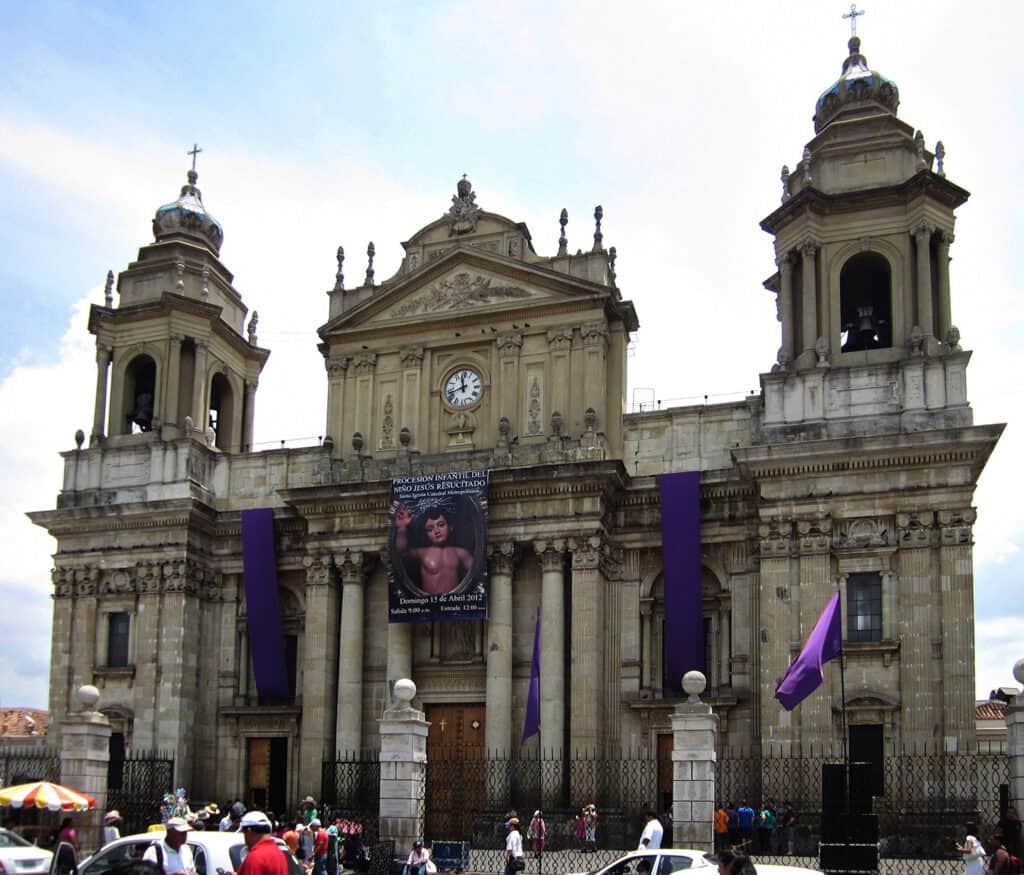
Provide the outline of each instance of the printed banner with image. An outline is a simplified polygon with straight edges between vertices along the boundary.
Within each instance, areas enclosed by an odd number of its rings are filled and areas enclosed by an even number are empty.
[[[394,479],[391,485],[388,538],[389,566],[389,622],[396,623],[487,619],[487,503],[489,472],[485,470],[447,473]]]

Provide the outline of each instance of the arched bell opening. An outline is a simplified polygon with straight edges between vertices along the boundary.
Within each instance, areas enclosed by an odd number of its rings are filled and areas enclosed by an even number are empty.
[[[125,371],[123,395],[124,402],[122,408],[126,413],[123,433],[127,434],[148,432],[152,429],[155,406],[156,364],[149,355],[139,355],[131,361]]]
[[[888,261],[878,253],[864,252],[851,257],[844,265],[840,274],[841,352],[849,352],[888,348],[892,347],[892,312],[891,271]]]
[[[216,436],[215,445],[223,451],[230,451],[233,437],[235,400],[234,393],[228,380],[222,373],[218,373],[213,376],[210,388],[210,400],[208,414],[208,426],[214,430]]]

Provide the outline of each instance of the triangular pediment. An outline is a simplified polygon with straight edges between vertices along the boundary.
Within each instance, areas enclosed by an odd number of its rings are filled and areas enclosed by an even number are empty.
[[[354,309],[335,318],[321,329],[321,335],[354,328],[369,328],[470,317],[474,314],[542,308],[572,301],[600,301],[610,295],[608,289],[582,280],[518,261],[466,248],[449,254],[390,287],[385,287]]]

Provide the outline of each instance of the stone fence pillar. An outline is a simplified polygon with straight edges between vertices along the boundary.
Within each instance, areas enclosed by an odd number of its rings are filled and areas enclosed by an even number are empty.
[[[683,677],[683,688],[689,700],[676,706],[672,717],[673,739],[673,781],[672,838],[673,846],[713,851],[714,847],[713,827],[716,755],[719,721],[709,706],[700,701],[699,695],[706,689],[706,678],[701,672],[691,671]]]
[[[386,709],[379,724],[381,738],[379,832],[382,841],[394,840],[396,856],[403,857],[408,853],[414,840],[423,836],[424,828],[426,778],[426,745],[429,725],[422,711],[414,708],[411,703],[417,688],[411,679],[399,679],[394,684],[392,706]]]
[[[1005,712],[1005,721],[1007,733],[1007,751],[1009,770],[1009,791],[1010,803],[1019,810],[1024,801],[1024,692],[1011,697]],[[1016,662],[1013,668],[1013,674],[1018,683],[1024,684],[1024,658]]]
[[[82,712],[68,715],[60,724],[60,764],[61,784],[79,792],[96,798],[95,810],[72,815],[83,855],[102,846],[102,817],[106,810],[109,752],[111,726],[106,717],[94,709],[99,699],[99,693],[95,686],[85,685],[77,691],[82,707]]]

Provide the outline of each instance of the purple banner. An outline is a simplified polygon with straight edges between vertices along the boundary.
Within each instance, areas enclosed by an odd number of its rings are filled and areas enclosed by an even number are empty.
[[[488,471],[480,470],[397,478],[392,481],[389,511],[389,622],[396,623],[487,619],[487,556],[486,558]]]
[[[541,654],[540,650],[541,628],[541,615],[539,606],[536,614],[535,634],[531,667],[530,680],[527,699],[522,739],[523,743],[530,737],[539,733],[540,729],[540,686]]]
[[[250,509],[241,512],[244,586],[246,604],[248,639],[256,687],[261,698],[286,699],[290,695],[278,593],[273,518],[273,509]]]
[[[665,615],[664,686],[674,694],[680,694],[682,677],[687,671],[698,670],[705,673],[702,603],[702,572],[700,526],[700,471],[661,474],[658,479],[661,500]]]
[[[838,589],[830,599],[796,660],[791,664],[776,690],[775,696],[787,710],[791,710],[819,687],[823,680],[823,664],[842,654],[842,626],[840,596]]]

